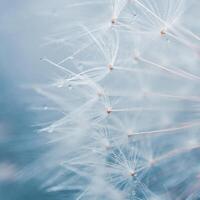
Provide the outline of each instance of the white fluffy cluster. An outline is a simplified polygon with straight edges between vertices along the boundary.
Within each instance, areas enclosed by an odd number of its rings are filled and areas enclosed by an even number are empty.
[[[40,167],[36,166],[32,173],[39,171],[42,187],[49,191],[66,191],[66,196],[62,199],[77,200],[168,200],[198,199],[198,190],[200,182],[199,175],[200,166],[198,160],[200,145],[199,129],[200,125],[200,93],[198,89],[200,85],[200,55],[198,29],[198,19],[195,18],[196,10],[191,8],[200,5],[198,1],[180,0],[79,0],[73,1],[68,0],[62,14],[65,18],[62,23],[65,29],[47,38],[47,43],[52,49],[60,48],[62,53],[56,54],[42,59],[52,67],[54,75],[53,82],[35,87],[38,93],[48,98],[44,109],[53,120],[46,126],[42,127],[40,131],[45,133],[48,138],[48,143],[51,147],[40,161]]]

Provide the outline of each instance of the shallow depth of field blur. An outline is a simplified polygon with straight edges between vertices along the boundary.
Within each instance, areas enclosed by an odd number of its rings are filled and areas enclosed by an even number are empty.
[[[57,18],[55,18],[55,11],[61,9],[62,5],[65,1],[60,1],[61,5],[57,1],[47,0],[42,1],[38,0],[0,0],[0,74],[0,200],[24,200],[28,199],[33,200],[57,199],[59,195],[50,195],[41,190],[36,182],[32,181],[23,182],[15,180],[19,173],[26,165],[32,163],[43,150],[41,138],[37,139],[37,134],[34,126],[36,118],[35,114],[30,107],[31,97],[29,96],[34,94],[30,89],[26,89],[26,86],[36,82],[44,81],[47,76],[45,66],[42,67],[40,58],[46,54],[47,49],[41,48],[45,36],[49,34],[57,22]]]
[[[21,177],[26,166],[31,166],[43,152],[47,152],[50,147],[45,145],[45,136],[37,132],[38,124],[46,119],[51,120],[54,116],[45,115],[41,117],[34,105],[39,101],[41,106],[46,107],[45,99],[40,99],[30,87],[33,83],[44,83],[50,79],[54,75],[48,63],[42,62],[42,58],[47,55],[51,57],[59,55],[55,60],[59,60],[62,55],[62,48],[55,49],[50,51],[47,44],[45,46],[45,38],[56,30],[62,30],[63,26],[70,21],[69,16],[72,15],[72,24],[74,19],[74,15],[80,12],[88,12],[88,10],[77,10],[77,13],[67,13],[65,16],[65,8],[67,4],[73,3],[73,0],[0,0],[0,200],[58,200],[63,199],[70,200],[70,195],[62,191],[50,192],[43,190],[38,180],[24,177],[24,181]],[[200,31],[200,0],[190,0],[186,23],[188,27],[199,35]],[[187,189],[194,183],[191,182],[195,179],[194,187],[199,187],[198,182],[195,175],[191,173],[191,177],[184,180],[182,186],[174,189],[174,193],[191,192]],[[194,160],[199,159],[200,164],[200,150],[192,152],[193,156],[189,162],[198,163]],[[94,10],[89,10],[91,16],[98,11]],[[155,173],[155,176],[159,176],[155,168],[151,173]],[[200,197],[191,198],[187,200],[195,200],[200,199]],[[195,93],[200,95],[198,85]],[[190,19],[196,19],[191,23],[190,25]],[[184,114],[178,118],[184,118]],[[185,200],[181,198],[176,200]],[[94,8],[98,9],[98,5]]]

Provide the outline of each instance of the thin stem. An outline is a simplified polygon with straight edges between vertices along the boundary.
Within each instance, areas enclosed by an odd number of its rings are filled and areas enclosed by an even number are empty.
[[[157,15],[152,11],[149,9],[143,4],[138,0],[135,0],[135,2],[148,12],[157,19],[165,26],[169,29],[174,30],[174,27],[169,24],[164,20]],[[188,33],[193,37],[198,40],[200,40],[200,38],[189,30],[188,30],[184,28],[181,29]]]
[[[179,71],[168,68],[160,64],[155,63],[151,61],[141,57],[139,57],[139,61],[140,60],[148,64],[150,64],[156,67],[168,72],[178,76],[184,78],[192,80],[198,80],[199,82],[200,78],[200,77],[197,76],[190,73],[186,72],[182,70],[179,70]]]
[[[200,102],[200,97],[198,96],[188,96],[190,97],[186,96],[182,96],[169,94],[155,93],[150,92],[146,92],[145,95],[150,96],[156,96],[170,98],[180,100],[186,100],[191,101]]]
[[[174,150],[171,151],[166,154],[154,159],[151,163],[153,166],[158,164],[163,161],[167,159],[170,159],[181,154],[190,152],[191,151],[196,149],[200,149],[200,144],[195,144],[197,145],[193,145],[189,147],[185,148],[178,149]]]
[[[200,126],[200,122],[192,122],[194,123],[183,124],[179,126],[170,128],[156,130],[150,131],[136,132],[135,134],[134,132],[129,134],[128,136],[130,137],[135,136],[148,136],[155,135],[163,133],[168,134],[173,134],[174,130],[175,131],[183,130],[191,128],[198,126]]]

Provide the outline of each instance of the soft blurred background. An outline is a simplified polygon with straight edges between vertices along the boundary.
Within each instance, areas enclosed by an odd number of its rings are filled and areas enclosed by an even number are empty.
[[[30,0],[0,0],[0,200],[16,200],[35,199],[40,200],[51,199],[56,199],[57,196],[48,195],[39,189],[38,184],[32,180],[31,182],[22,182],[17,180],[18,175],[25,165],[30,164],[42,150],[41,141],[37,141],[35,128],[34,127],[35,114],[31,110],[27,102],[31,103],[29,97],[30,90],[25,88],[31,83],[36,82],[45,78],[44,69],[41,69],[41,56],[43,56],[43,50],[41,42],[49,29],[51,24],[55,24],[55,20],[52,20],[51,15],[54,11],[55,5],[51,5],[50,1]],[[47,8],[47,4],[50,8],[48,13],[40,13],[40,11]]]
[[[27,164],[31,164],[44,149],[43,142],[37,136],[35,124],[38,116],[30,107],[31,98],[33,93],[30,89],[29,84],[42,82],[49,79],[48,64],[42,63],[41,59],[44,55],[51,54],[45,46],[45,42],[44,38],[54,31],[55,27],[59,30],[59,26],[63,26],[65,22],[63,7],[70,1],[59,0],[59,5],[57,0],[0,0],[0,200],[32,200],[59,199],[59,195],[65,195],[61,193],[57,194],[46,193],[39,188],[39,184],[35,180],[27,181],[18,181],[18,176]],[[195,6],[191,8],[196,9]]]

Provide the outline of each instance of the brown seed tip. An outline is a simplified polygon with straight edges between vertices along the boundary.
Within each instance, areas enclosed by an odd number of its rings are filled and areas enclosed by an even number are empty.
[[[113,25],[116,24],[116,18],[112,18],[111,21],[111,22]]]
[[[113,69],[113,65],[111,64],[109,64],[108,67],[111,72]]]
[[[160,32],[161,36],[167,35],[166,34],[166,29],[162,29]]]
[[[130,176],[133,176],[131,177],[135,176],[135,172],[131,171],[130,174]]]
[[[110,106],[109,109],[108,107],[106,111],[108,115],[109,114],[112,112],[112,108]]]
[[[103,94],[101,92],[97,92],[97,95],[98,97],[102,97]]]

